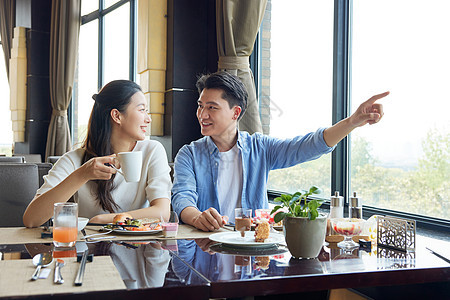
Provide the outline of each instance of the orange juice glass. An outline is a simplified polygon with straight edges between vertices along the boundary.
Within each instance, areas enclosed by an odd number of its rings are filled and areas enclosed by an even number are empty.
[[[53,243],[55,247],[73,247],[76,243],[78,231],[77,229],[78,217],[78,205],[75,203],[56,203],[54,206],[53,234]]]

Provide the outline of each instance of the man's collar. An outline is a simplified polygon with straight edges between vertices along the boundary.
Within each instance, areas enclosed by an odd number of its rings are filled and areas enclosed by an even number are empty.
[[[219,151],[217,145],[216,145],[211,137],[212,136],[206,136],[206,139],[208,151],[211,155],[212,154],[216,151]],[[237,130],[237,144],[239,148],[242,148],[243,142],[241,131]],[[234,148],[234,145],[233,146]]]

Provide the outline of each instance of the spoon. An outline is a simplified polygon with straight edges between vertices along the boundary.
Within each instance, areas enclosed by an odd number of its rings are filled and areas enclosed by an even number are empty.
[[[51,253],[46,252],[48,253],[41,253],[34,256],[32,261],[35,266],[37,266],[37,267],[31,278],[31,280],[37,280],[39,276],[41,268],[49,266],[53,261],[53,258],[51,254]]]
[[[64,281],[61,274],[61,270],[60,270],[65,264],[64,260],[60,259],[57,259],[55,267],[54,279],[54,283],[60,284],[64,283]]]

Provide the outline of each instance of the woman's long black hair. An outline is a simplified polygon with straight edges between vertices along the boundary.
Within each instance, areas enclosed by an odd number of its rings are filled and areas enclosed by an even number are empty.
[[[82,164],[94,157],[107,156],[113,154],[114,150],[111,145],[111,133],[112,129],[110,111],[115,108],[123,114],[130,102],[132,96],[137,92],[142,91],[139,85],[134,82],[127,80],[116,80],[110,82],[101,89],[99,93],[92,96],[95,102],[89,120],[87,135],[82,147],[86,150],[82,162]],[[119,207],[112,197],[111,192],[115,187],[113,183],[115,176],[114,174],[110,180],[95,180],[97,187],[97,198],[102,209],[114,213]]]

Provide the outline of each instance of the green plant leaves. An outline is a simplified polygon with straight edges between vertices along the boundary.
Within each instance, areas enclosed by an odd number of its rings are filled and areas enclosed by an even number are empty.
[[[323,201],[314,199],[307,202],[307,197],[313,194],[318,194],[322,193],[322,190],[316,186],[311,186],[308,191],[302,190],[293,194],[294,195],[286,194],[282,194],[281,196],[274,199],[275,202],[281,202],[281,205],[277,205],[272,211],[271,213],[273,213],[284,207],[287,207],[289,211],[288,213],[282,212],[277,213],[274,217],[274,222],[279,222],[287,216],[302,217],[307,217],[311,220],[315,220],[319,215],[317,209],[322,205]],[[302,199],[305,202],[302,206]]]
[[[277,223],[284,219],[287,213],[283,212],[281,212],[277,213],[274,217],[274,222]]]

